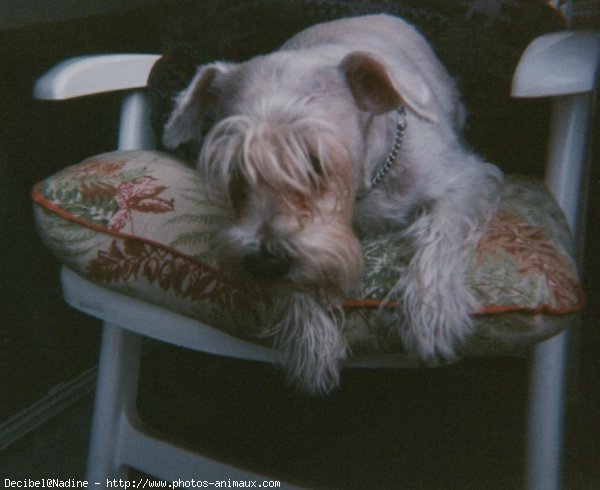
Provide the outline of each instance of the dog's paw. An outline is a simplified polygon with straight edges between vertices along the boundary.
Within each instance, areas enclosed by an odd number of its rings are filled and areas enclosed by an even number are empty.
[[[451,363],[460,359],[461,348],[472,334],[473,330],[473,324],[470,312],[473,305],[472,297],[460,282],[456,282],[450,287],[442,281],[425,287],[414,278],[408,277],[403,281],[404,285],[399,303],[398,311],[401,321],[399,333],[406,351],[421,360],[426,366],[437,366]]]
[[[454,363],[461,358],[460,352],[473,331],[471,318],[467,317],[462,321],[454,323],[448,320],[439,319],[422,322],[413,317],[408,324],[401,329],[401,339],[408,352],[414,355],[423,362],[425,366],[435,367]]]
[[[425,367],[437,367],[453,363],[460,359],[459,351],[466,337],[461,329],[456,329],[448,328],[448,324],[436,325],[430,323],[416,327],[414,319],[409,323],[404,323],[400,329],[400,336],[406,352],[421,361]]]

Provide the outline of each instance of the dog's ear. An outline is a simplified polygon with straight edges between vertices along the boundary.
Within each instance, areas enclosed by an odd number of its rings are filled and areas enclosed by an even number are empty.
[[[403,75],[401,80],[395,80],[383,62],[371,54],[362,52],[354,52],[347,55],[342,61],[340,67],[355,99],[360,109],[378,114],[388,112],[398,107],[403,103],[421,117],[430,121],[435,122],[437,118],[429,109],[432,98],[431,91],[425,82],[417,75],[407,73]]]
[[[219,63],[214,63],[200,67],[187,88],[178,95],[175,106],[164,128],[162,139],[165,146],[172,149],[176,148],[181,144],[193,140],[200,141],[201,133],[207,113],[214,109],[219,96],[219,90],[216,83],[217,78],[231,71],[234,65]]]

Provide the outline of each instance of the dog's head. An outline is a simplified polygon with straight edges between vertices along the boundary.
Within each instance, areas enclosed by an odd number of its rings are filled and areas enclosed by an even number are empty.
[[[163,140],[167,146],[173,148],[192,139],[203,143],[197,166],[206,180],[227,194],[235,217],[233,224],[228,224],[219,238],[222,265],[226,268],[274,286],[275,290],[286,291],[288,286],[295,290],[317,291],[329,298],[338,298],[359,285],[362,272],[362,253],[352,227],[356,190],[365,177],[365,128],[370,117],[391,111],[404,102],[418,111],[425,107],[427,92],[403,96],[384,65],[373,56],[363,53],[350,53],[336,66],[328,57],[300,51],[274,53],[239,65],[217,63],[200,67],[190,85],[180,96],[165,129]]]

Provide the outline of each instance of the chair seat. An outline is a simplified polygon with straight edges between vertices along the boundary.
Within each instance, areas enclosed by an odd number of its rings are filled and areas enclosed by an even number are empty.
[[[232,219],[223,197],[203,185],[192,168],[164,153],[145,151],[117,151],[96,156],[63,170],[38,184],[33,191],[38,229],[46,244],[67,267],[96,285],[200,321],[233,336],[255,343],[268,345],[268,340],[257,335],[270,300],[265,292],[224,275],[218,270],[211,243],[220,222]],[[480,304],[474,314],[476,332],[462,352],[463,356],[520,354],[533,344],[550,337],[565,328],[584,302],[573,256],[572,239],[562,213],[541,182],[526,177],[509,177],[505,183],[499,208],[476,245],[469,250],[466,283]],[[361,295],[341,303],[346,319],[344,332],[354,357],[393,355],[401,365],[414,366],[416,362],[404,354],[397,332],[398,322],[393,303],[385,300],[400,276],[407,259],[394,235],[389,233],[362,241],[366,269]]]

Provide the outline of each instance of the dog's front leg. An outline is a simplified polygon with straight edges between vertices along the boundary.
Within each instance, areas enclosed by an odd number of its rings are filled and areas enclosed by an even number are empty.
[[[330,308],[322,306],[311,293],[297,292],[278,299],[275,306],[277,321],[271,332],[274,339],[274,348],[278,351],[289,382],[310,394],[326,394],[339,385],[340,371],[339,363],[346,355],[346,344],[336,323],[335,312]]]
[[[413,253],[408,266],[388,298],[396,300],[401,319],[400,335],[406,349],[430,365],[457,360],[457,351],[472,332],[473,326],[470,314],[476,306],[476,301],[466,287],[464,281],[467,248],[469,244],[476,240],[475,223],[468,221],[468,213],[452,203],[441,201],[433,204],[419,216],[403,234]]]

